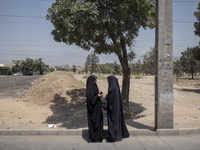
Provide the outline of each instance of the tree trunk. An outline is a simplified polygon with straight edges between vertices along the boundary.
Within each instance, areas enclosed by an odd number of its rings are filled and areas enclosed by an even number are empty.
[[[124,108],[124,112],[125,116],[128,116],[126,117],[130,116],[129,105],[129,99],[130,83],[130,69],[129,66],[127,70],[123,70],[123,74],[122,87],[122,99]]]
[[[126,117],[129,117],[130,116],[129,105],[129,95],[130,85],[130,81],[131,69],[129,67],[128,61],[128,57],[126,47],[125,41],[123,37],[121,37],[120,40],[121,47],[122,49],[122,54],[121,52],[118,56],[123,69],[123,73],[122,88],[122,100],[124,108],[124,113]]]
[[[194,74],[193,69],[191,73],[192,77],[192,81],[194,78]]]
[[[192,81],[194,78],[194,68],[192,66],[191,69]]]
[[[116,52],[115,52],[118,57],[120,62],[122,66],[123,72],[122,89],[122,100],[124,108],[124,112],[125,116],[129,116],[130,115],[129,106],[129,97],[130,81],[130,77],[131,73],[128,63],[128,57],[126,48],[126,44],[125,40],[123,36],[121,36],[120,41],[120,43],[117,43],[117,40],[115,38],[113,33],[110,31],[112,31],[107,25],[107,30],[109,35],[111,38],[113,42],[114,46],[116,46]],[[117,49],[119,48],[119,44],[121,45],[121,49]]]

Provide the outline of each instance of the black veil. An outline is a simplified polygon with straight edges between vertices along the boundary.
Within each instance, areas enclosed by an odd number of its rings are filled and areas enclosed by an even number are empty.
[[[125,138],[129,137],[129,133],[125,124],[125,121],[123,113],[122,97],[121,97],[119,85],[118,80],[115,76],[109,76],[107,77],[109,85],[108,90],[108,95],[106,96],[107,102],[107,107],[108,125],[108,142],[111,142],[120,141],[124,138]]]
[[[92,75],[88,77],[86,86],[86,90],[87,106],[87,111],[88,123],[89,133],[89,137],[93,142],[97,142],[97,141],[101,142],[102,141],[103,125],[103,118],[102,107],[99,96],[98,97],[99,90],[95,81],[97,78],[98,77]]]

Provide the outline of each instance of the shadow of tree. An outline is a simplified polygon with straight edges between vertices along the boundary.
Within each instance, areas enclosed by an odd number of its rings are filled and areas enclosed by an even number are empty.
[[[45,122],[42,123],[47,124],[57,124],[58,127],[63,127],[69,129],[87,128],[88,127],[87,118],[86,97],[85,99],[85,89],[75,89],[66,92],[66,95],[70,96],[71,100],[70,104],[66,97],[61,97],[60,95],[56,94],[54,95],[54,99],[51,101],[53,105],[50,105],[50,108],[53,113],[52,115],[47,118]],[[134,115],[130,117],[132,118],[126,120],[126,123],[131,126],[140,129],[152,129],[153,127],[138,123],[134,121],[133,121],[137,116],[137,118],[146,117],[143,115],[138,115],[147,109],[141,105],[143,104],[139,104],[132,102],[129,103],[131,114],[133,114]],[[104,125],[106,126],[107,125],[107,121],[106,110],[104,113]]]
[[[127,121],[126,119],[126,124],[128,124],[128,125],[138,129],[148,129],[153,131],[155,128],[155,127],[150,126],[137,122],[133,120],[128,119]]]
[[[183,91],[189,92],[193,92],[199,94],[200,94],[200,89],[180,89]]]
[[[79,104],[83,104],[86,103],[86,89],[84,88],[80,89],[74,89],[66,92],[66,96],[67,95],[71,97],[71,104],[77,104],[75,105]]]
[[[146,108],[142,106],[143,105],[139,103],[129,102],[129,108],[131,113],[135,115],[133,117],[141,113],[145,110],[148,110]]]
[[[146,108],[142,106],[143,105],[139,103],[129,102],[129,107],[131,115],[132,113],[131,117],[126,119],[126,124],[128,124],[128,125],[138,129],[145,129],[154,130],[154,127],[149,126],[141,123],[139,123],[133,120],[135,120],[146,116],[144,115],[140,115],[144,110],[148,110]]]
[[[84,90],[85,89],[73,89],[75,90],[67,91],[66,94],[70,96],[72,101],[71,103],[68,102],[70,101],[65,98],[67,97],[61,97],[60,95],[56,94],[54,96],[54,100],[52,100],[53,105],[50,105],[50,108],[53,113],[52,115],[48,117],[44,123],[51,124],[62,124],[58,126],[70,129],[74,129],[87,127],[87,113],[85,99],[80,99],[83,95],[83,93],[85,97]],[[76,101],[76,105],[74,104]]]

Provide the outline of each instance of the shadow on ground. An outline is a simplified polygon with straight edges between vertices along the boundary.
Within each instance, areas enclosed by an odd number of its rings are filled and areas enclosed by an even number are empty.
[[[131,114],[134,114],[131,117],[126,119],[126,124],[134,128],[141,129],[145,129],[154,130],[154,127],[150,126],[137,122],[136,121],[137,119],[145,117],[145,115],[141,115],[141,114],[144,110],[148,110],[144,107],[143,107],[141,103],[139,103],[129,102],[129,107]]]
[[[54,98],[52,101],[52,105],[50,105],[50,108],[53,113],[52,115],[47,118],[45,122],[42,123],[47,124],[55,124],[59,127],[70,129],[87,128],[87,113],[86,104],[85,93],[85,89],[73,89],[75,90],[67,91],[66,94],[67,95],[71,97],[71,102],[69,105],[69,101],[65,98],[67,97],[61,97],[60,95],[56,94],[55,93]],[[135,128],[142,129],[152,129],[152,127],[136,122],[134,120],[142,117],[146,117],[144,115],[140,115],[146,108],[141,105],[143,104],[139,104],[131,102],[129,104],[131,112],[133,114],[130,119],[126,119],[126,124]],[[105,127],[107,125],[106,112],[105,110],[104,115],[104,123]]]
[[[67,91],[66,94],[67,95],[71,97],[71,102],[69,105],[69,100],[66,99],[66,97],[61,97],[60,95],[56,94],[55,93],[54,98],[52,101],[52,102],[54,104],[50,105],[50,108],[53,113],[52,115],[48,117],[44,123],[47,124],[60,124],[59,127],[62,127],[70,129],[74,129],[83,128],[87,127],[87,117],[86,104],[86,100],[82,98],[84,96],[85,98],[85,89],[73,89],[75,90]]]
[[[180,89],[183,91],[189,92],[193,92],[199,94],[200,94],[200,89]]]
[[[82,137],[86,142],[91,143],[92,142],[89,138],[88,132],[89,133],[88,129],[83,129],[82,132]],[[108,133],[107,129],[105,130],[104,128],[103,133],[103,139],[106,139],[107,137],[107,131]]]

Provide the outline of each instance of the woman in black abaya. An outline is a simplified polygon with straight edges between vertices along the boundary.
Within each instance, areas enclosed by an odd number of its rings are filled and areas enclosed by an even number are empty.
[[[108,126],[108,133],[107,142],[113,142],[120,141],[124,138],[125,138],[129,137],[129,133],[125,124],[125,122],[123,112],[122,100],[119,87],[118,80],[115,76],[109,76],[107,77],[109,86],[108,89],[108,93],[106,97],[107,103],[107,108]]]
[[[97,81],[97,77],[92,75],[88,77],[87,82],[86,89],[87,107],[88,124],[89,132],[89,137],[92,142],[102,142],[103,124],[103,118],[102,105],[100,101],[100,100],[103,95],[99,93],[99,90],[96,83]]]

